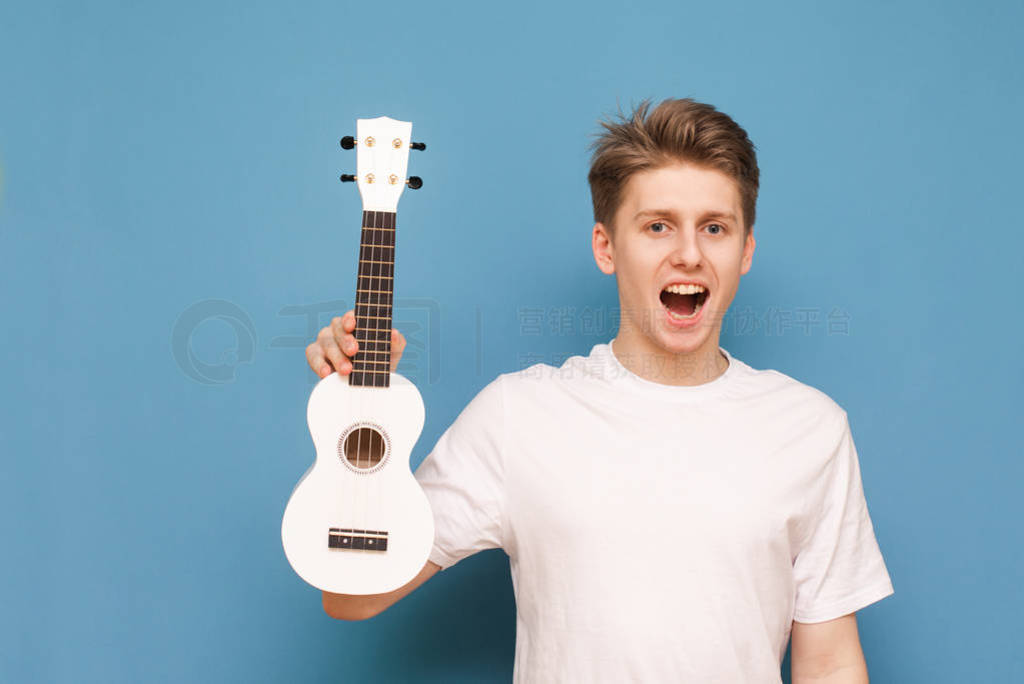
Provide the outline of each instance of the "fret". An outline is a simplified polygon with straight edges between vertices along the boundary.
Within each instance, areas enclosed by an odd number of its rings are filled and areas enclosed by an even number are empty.
[[[357,312],[356,317],[357,315],[357,325],[359,319],[385,320],[391,320],[391,316],[383,316],[369,315],[361,314]]]
[[[357,356],[354,360],[355,363],[360,364],[373,364],[390,366],[390,361],[365,359],[360,359],[358,353]]]
[[[383,261],[368,259],[360,259],[360,264],[382,264],[393,265],[393,262],[389,261]]]
[[[358,277],[363,278],[376,278],[380,279],[393,280],[393,276],[385,275],[380,275],[362,274]]]
[[[361,292],[379,294],[385,294],[389,295],[393,293],[389,290],[381,290],[365,289],[357,288],[357,292]]]
[[[396,228],[395,221],[395,213],[382,211],[363,211],[363,228],[388,229],[394,230]]]
[[[363,229],[364,230],[370,230],[387,231],[394,232],[396,228],[380,228],[369,226],[365,226],[364,224]]]
[[[355,370],[349,374],[350,384],[358,386],[385,387],[389,386],[390,373],[385,371],[361,371]]]
[[[372,244],[368,245],[362,245],[363,248],[383,248],[394,249],[395,247],[394,245],[386,244]]]
[[[389,376],[378,377],[370,375],[363,376],[362,374],[352,373],[350,376],[350,383],[357,386],[376,387],[383,387],[385,388],[389,386]]]

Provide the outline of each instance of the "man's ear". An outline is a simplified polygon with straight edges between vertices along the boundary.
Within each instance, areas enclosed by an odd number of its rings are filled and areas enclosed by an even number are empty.
[[[594,225],[592,237],[592,245],[595,261],[599,269],[606,274],[612,274],[615,272],[612,240],[609,229],[603,223],[599,222]]]
[[[741,264],[741,275],[747,274],[751,267],[752,263],[752,258],[756,244],[752,229],[745,240]]]

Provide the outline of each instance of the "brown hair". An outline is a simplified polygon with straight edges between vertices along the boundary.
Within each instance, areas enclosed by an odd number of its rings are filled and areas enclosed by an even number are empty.
[[[754,146],[743,129],[731,118],[710,105],[686,99],[665,99],[649,113],[650,100],[643,100],[628,119],[620,113],[618,122],[600,121],[605,130],[591,146],[593,153],[588,180],[591,190],[595,221],[603,223],[613,231],[612,220],[622,201],[622,191],[631,176],[636,172],[660,167],[673,162],[685,162],[717,169],[735,180],[738,187],[746,234],[750,232],[754,224],[759,183],[759,173]]]

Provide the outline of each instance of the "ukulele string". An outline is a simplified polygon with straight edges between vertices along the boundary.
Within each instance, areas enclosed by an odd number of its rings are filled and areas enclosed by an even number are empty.
[[[372,339],[368,339],[365,345],[364,368],[364,382],[367,376],[372,379],[369,387],[364,383],[363,395],[377,387],[377,364],[379,340],[379,313],[382,288],[379,265],[379,239],[384,232],[384,213],[379,211],[372,211],[370,219],[371,226],[370,239],[367,244],[368,252],[368,269],[374,303],[367,306],[366,319],[367,334],[372,334]],[[374,526],[370,524],[369,509],[374,477],[360,478],[362,499],[360,506],[360,522],[359,529],[367,530]],[[369,469],[373,466],[374,432],[372,427],[367,427],[366,461],[365,468]],[[364,469],[362,458],[363,451],[361,445],[358,469]],[[360,445],[363,432],[360,431]],[[361,409],[360,416],[365,416]]]
[[[380,379],[380,388],[390,388],[391,335],[394,277],[394,260],[397,241],[397,206],[390,212],[380,212],[378,222],[379,242],[374,242],[374,267],[378,275],[377,279],[380,283],[378,299],[385,299],[385,305],[376,307],[375,316],[376,340],[374,346],[378,351],[374,355],[374,387],[379,387],[376,380]],[[368,513],[372,515],[372,525],[368,524],[364,529],[383,530],[389,526],[381,516],[382,503],[380,494],[382,470],[371,475],[367,489]],[[387,441],[383,434],[373,432],[371,445],[380,449],[380,458],[370,464],[374,468],[381,463],[386,454]],[[387,174],[382,174],[382,178],[389,178],[395,165],[398,149],[388,145],[387,149],[388,165]],[[381,315],[383,308],[385,315]]]
[[[371,230],[368,245],[368,269],[374,303],[366,308],[367,335],[372,334],[372,339],[367,340],[364,359],[364,388],[362,391],[360,417],[365,416],[362,407],[362,399],[366,392],[373,392],[378,385],[379,328],[380,301],[383,290],[380,263],[380,241],[384,233],[384,212],[375,211],[371,213]],[[359,529],[366,530],[376,526],[370,524],[370,506],[376,479],[367,472],[368,478],[359,478],[362,497],[359,513]],[[368,470],[373,467],[374,432],[371,426],[365,430],[367,438],[365,467],[362,460],[363,452],[361,441],[364,431],[360,430],[359,437],[360,443],[358,468],[362,471],[364,467]],[[368,385],[365,384],[367,373],[372,382]]]
[[[360,384],[351,382],[361,372],[359,368],[362,364],[360,349],[352,358],[352,368],[350,376],[350,391],[356,393],[352,404],[354,409],[353,416],[358,419],[352,422],[348,439],[355,442],[354,459],[355,473],[346,473],[346,479],[351,482],[351,493],[344,503],[344,508],[347,514],[344,519],[344,528],[360,529],[356,515],[359,509],[357,504],[359,485],[358,470],[360,466],[361,438],[361,428],[358,423],[363,411]],[[361,218],[361,233],[357,267],[357,288],[355,301],[356,321],[355,337],[360,347],[365,347],[365,343],[360,338],[360,330],[365,337],[366,324],[366,308],[359,291],[371,289],[364,272],[364,248],[370,235],[367,217],[367,212],[363,211]],[[346,449],[346,458],[351,461],[352,449],[350,444]],[[348,534],[355,535],[354,531]]]
[[[361,353],[361,384],[359,388],[359,418],[362,423],[365,419],[366,397],[368,390],[367,378],[374,378],[372,371],[373,348],[371,350],[371,334],[375,337],[374,313],[377,307],[374,303],[379,296],[378,292],[377,279],[374,273],[375,247],[379,225],[379,212],[371,211],[368,216],[367,240],[363,243],[367,254],[360,257],[366,259],[368,300],[364,309],[364,327],[367,339],[363,343]],[[360,497],[355,500],[356,510],[353,517],[358,523],[353,527],[363,530],[369,529],[366,518],[367,482],[365,478],[361,477],[363,468],[363,451],[362,438],[368,427],[359,428],[357,439],[357,480]],[[372,439],[368,437],[367,449],[372,448]],[[374,162],[376,162],[376,155],[374,150]]]
[[[383,232],[383,213],[379,211],[374,211],[372,218],[373,229],[369,247],[369,269],[373,285],[375,305],[369,307],[368,320],[368,329],[373,332],[372,349],[367,349],[366,367],[371,379],[370,389],[364,391],[373,392],[377,385],[376,363],[378,347],[378,328],[379,302],[381,288],[377,262],[378,258],[378,239]],[[370,492],[374,478],[368,475],[368,479],[361,477],[363,498],[361,513],[362,519],[361,529],[366,530],[371,528],[367,511]],[[366,467],[372,467],[373,433],[371,427],[368,436]]]
[[[387,305],[385,309],[386,313],[383,322],[384,354],[378,355],[384,359],[382,376],[384,387],[388,389],[388,397],[393,396],[393,392],[390,387],[392,323],[393,309],[395,251],[397,244],[397,205],[388,222],[390,230],[382,232],[387,248],[382,249],[384,256],[381,260],[381,270],[387,277]],[[382,516],[383,501],[380,495],[381,481],[382,474],[374,478],[374,492],[375,520],[379,519],[382,524],[373,528],[379,531],[388,529]],[[382,461],[386,454],[387,442],[383,435],[379,435]],[[396,150],[391,148],[392,168],[395,160]]]
[[[386,212],[380,212],[377,222],[379,228],[377,238],[374,242],[373,268],[377,271],[377,280],[380,284],[379,290],[384,291],[388,290],[384,283],[386,274],[384,267],[386,245],[390,242],[386,238],[388,232],[387,227],[389,223]],[[374,388],[378,388],[378,379],[381,378],[380,371],[381,347],[388,346],[380,342],[382,322],[381,317],[381,307],[377,306],[375,310],[375,341],[374,345],[376,352],[373,356],[373,368]],[[364,529],[379,529],[381,523],[375,516],[370,525],[370,516],[377,498],[379,484],[378,479],[378,473],[373,473],[367,483],[367,501],[366,505],[367,524]],[[376,446],[377,432],[371,432],[371,449]],[[379,462],[371,459],[367,467],[376,466]],[[380,396],[378,391],[374,393],[375,398]],[[385,382],[379,386],[386,386]]]
[[[355,452],[356,458],[355,462],[356,472],[349,477],[353,482],[352,511],[350,527],[354,529],[363,529],[359,523],[357,516],[359,508],[358,503],[358,496],[360,485],[360,480],[358,472],[361,467],[361,457],[362,447],[361,443],[362,429],[357,421],[355,429],[356,447]],[[364,261],[366,248],[372,235],[371,229],[373,224],[372,212],[364,212],[362,221],[363,227],[359,255],[360,282],[369,291],[364,294],[370,295],[373,289],[369,277],[365,273]],[[363,413],[363,390],[361,382],[353,385],[353,390],[356,394],[356,411],[355,415],[361,423]],[[363,302],[361,315],[357,315],[357,327],[362,327],[364,339],[368,331],[368,322],[367,313],[368,303]],[[353,373],[357,372],[357,359],[360,367],[364,366],[366,340],[360,340],[360,348],[353,360]],[[360,368],[360,380],[365,382],[365,372]],[[360,305],[360,298],[357,291],[357,309]]]
[[[366,242],[368,266],[368,301],[365,310],[365,326],[367,338],[363,345],[362,372],[362,384],[360,388],[359,415],[361,420],[365,419],[365,408],[367,392],[376,386],[375,361],[377,354],[377,316],[380,296],[379,275],[376,268],[378,236],[381,232],[383,213],[375,209],[369,213],[369,238]],[[372,482],[357,475],[362,502],[356,501],[358,525],[357,529],[366,530],[370,528],[367,512],[367,505]],[[373,427],[366,426],[358,431],[357,471],[363,475],[363,458],[362,436],[367,431],[367,442],[366,468],[372,465]],[[378,147],[372,147],[373,167],[379,169]],[[373,380],[367,385],[367,377]],[[383,180],[385,174],[379,174]]]

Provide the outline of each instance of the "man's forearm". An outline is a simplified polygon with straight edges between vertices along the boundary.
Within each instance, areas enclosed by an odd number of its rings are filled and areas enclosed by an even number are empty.
[[[843,666],[821,676],[805,676],[793,675],[792,684],[868,684],[869,680],[865,662],[861,662]]]

